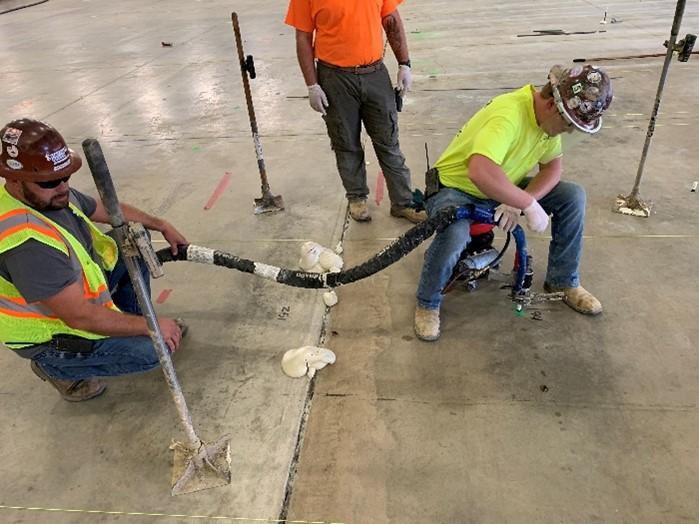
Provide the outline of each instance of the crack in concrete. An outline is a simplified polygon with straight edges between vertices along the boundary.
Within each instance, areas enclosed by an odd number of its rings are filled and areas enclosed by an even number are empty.
[[[286,522],[293,493],[294,484],[297,476],[299,463],[313,399],[315,392],[316,382],[318,378],[318,373],[311,379],[307,392],[301,417],[293,456],[290,465],[286,483],[284,497],[278,519]],[[321,347],[325,344],[329,330],[330,307],[326,307],[323,317],[317,345]],[[344,244],[350,221],[349,212],[349,206],[347,205],[345,211],[343,224],[339,242],[340,247]]]

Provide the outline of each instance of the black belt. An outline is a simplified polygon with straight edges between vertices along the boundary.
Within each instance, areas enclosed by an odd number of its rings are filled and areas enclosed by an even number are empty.
[[[14,350],[18,355],[27,358],[32,358],[39,353],[47,349],[51,349],[73,353],[89,353],[93,351],[95,340],[88,339],[81,337],[70,335],[56,335],[51,340]]]
[[[338,66],[318,60],[318,64],[328,68],[333,69],[344,71],[359,75],[364,74],[368,74],[374,72],[378,70],[382,67],[383,63],[381,59],[370,64],[345,67]]]

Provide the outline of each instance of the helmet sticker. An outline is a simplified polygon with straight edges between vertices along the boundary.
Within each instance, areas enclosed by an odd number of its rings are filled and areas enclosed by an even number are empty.
[[[63,165],[68,158],[68,164],[70,163],[68,154],[68,150],[65,146],[60,149],[52,153],[47,153],[45,156],[46,160],[52,162],[54,165],[54,172],[59,164]]]
[[[585,97],[589,100],[597,100],[599,97],[600,91],[598,87],[594,86],[588,86],[585,90]]]
[[[601,75],[599,71],[594,70],[590,72],[589,72],[587,76],[587,80],[592,83],[596,84],[600,83],[602,79]]]
[[[571,89],[574,95],[575,94],[576,95],[582,93],[584,88],[582,82],[578,81],[571,85]]]
[[[18,170],[23,168],[23,164],[16,160],[12,159],[7,159],[6,163],[11,169]]]
[[[574,109],[578,107],[580,105],[581,101],[579,97],[575,96],[573,97],[567,101],[567,104],[570,109]]]
[[[589,113],[592,109],[593,106],[591,101],[587,100],[584,100],[580,103],[579,110],[580,111],[584,113]]]
[[[64,168],[70,165],[71,161],[69,157],[66,161],[61,164],[55,165],[53,169],[54,173],[56,171],[59,171]]]
[[[17,157],[19,153],[18,148],[14,145],[8,145],[6,149],[7,153],[10,157],[15,158]]]
[[[11,145],[17,145],[17,144],[22,133],[22,130],[10,127],[7,127],[2,138],[2,141]]]
[[[582,74],[583,70],[583,66],[576,66],[569,70],[569,77],[572,78],[576,77]]]

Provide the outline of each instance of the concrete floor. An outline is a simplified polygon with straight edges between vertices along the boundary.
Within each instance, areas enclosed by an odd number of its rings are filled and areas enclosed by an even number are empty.
[[[615,100],[602,132],[566,152],[566,178],[583,183],[589,192],[583,283],[601,299],[606,311],[600,318],[584,318],[558,303],[545,307],[542,321],[516,317],[503,291],[488,282],[476,293],[452,292],[443,307],[443,336],[435,345],[416,341],[411,327],[415,290],[425,246],[375,277],[338,290],[340,302],[327,316],[319,292],[284,287],[244,274],[206,266],[170,264],[165,278],[154,283],[154,298],[171,289],[159,312],[188,318],[192,333],[174,360],[197,426],[205,439],[232,434],[233,481],[230,486],[174,498],[169,496],[170,440],[183,437],[161,373],[110,380],[107,395],[85,404],[69,405],[31,374],[27,362],[0,352],[0,523],[196,522],[208,515],[235,522],[300,521],[358,523],[537,522],[698,522],[699,390],[696,261],[699,257],[697,195],[689,191],[699,159],[691,127],[697,124],[697,57],[685,65],[673,61],[641,193],[656,202],[657,214],[647,221],[611,213],[614,196],[632,188],[663,58],[599,61],[614,77]],[[348,265],[361,262],[408,228],[388,215],[388,202],[372,196],[373,223],[345,225],[345,203],[321,119],[309,109],[294,53],[292,30],[282,24],[287,2],[265,0],[230,2],[54,0],[0,16],[0,102],[4,121],[23,116],[45,119],[60,129],[75,149],[87,136],[100,139],[122,200],[172,220],[193,243],[292,268],[301,242],[310,239],[333,246],[342,238]],[[401,141],[417,186],[421,185],[426,141],[434,160],[467,118],[492,96],[528,82],[543,83],[550,64],[582,58],[661,53],[673,19],[673,1],[458,2],[415,0],[400,8],[408,30],[416,83],[401,115]],[[273,192],[282,194],[288,206],[283,214],[256,217],[251,210],[259,185],[230,22],[232,8],[239,12],[247,53],[254,54],[259,75],[252,87]],[[319,342],[334,350],[338,359],[312,381],[286,378],[279,367],[285,349]],[[548,238],[530,235],[540,286]],[[699,6],[689,1],[681,33],[698,32]],[[203,207],[226,172],[231,174],[231,185],[209,211]],[[541,29],[605,32],[564,36],[517,37]],[[96,194],[86,167],[73,179],[77,188]],[[370,187],[376,188],[378,166],[369,155]],[[599,25],[605,9],[621,23]]]

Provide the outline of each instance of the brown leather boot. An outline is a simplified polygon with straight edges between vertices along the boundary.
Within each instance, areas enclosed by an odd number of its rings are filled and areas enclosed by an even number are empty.
[[[184,339],[188,332],[189,328],[188,324],[187,324],[182,318],[178,317],[174,319],[175,323],[177,324],[181,331],[181,338]]]
[[[436,341],[440,336],[440,309],[427,309],[418,305],[415,310],[414,329],[417,336],[420,340],[427,341]]]
[[[350,200],[349,203],[349,213],[352,219],[359,222],[366,222],[372,220],[368,208],[367,201],[366,199]]]
[[[544,290],[547,292],[563,292],[564,295],[563,300],[569,307],[582,314],[594,316],[599,314],[604,310],[599,300],[581,286],[570,288],[557,288],[544,282]]]
[[[85,380],[62,380],[54,378],[48,375],[36,362],[32,360],[30,365],[33,372],[43,381],[49,382],[59,393],[64,400],[72,402],[77,402],[92,399],[102,394],[106,389],[106,385],[103,381],[94,378]]]
[[[413,223],[417,224],[427,220],[427,215],[425,211],[417,211],[413,208],[409,207],[391,207],[390,214],[395,217],[399,218],[403,218]]]

